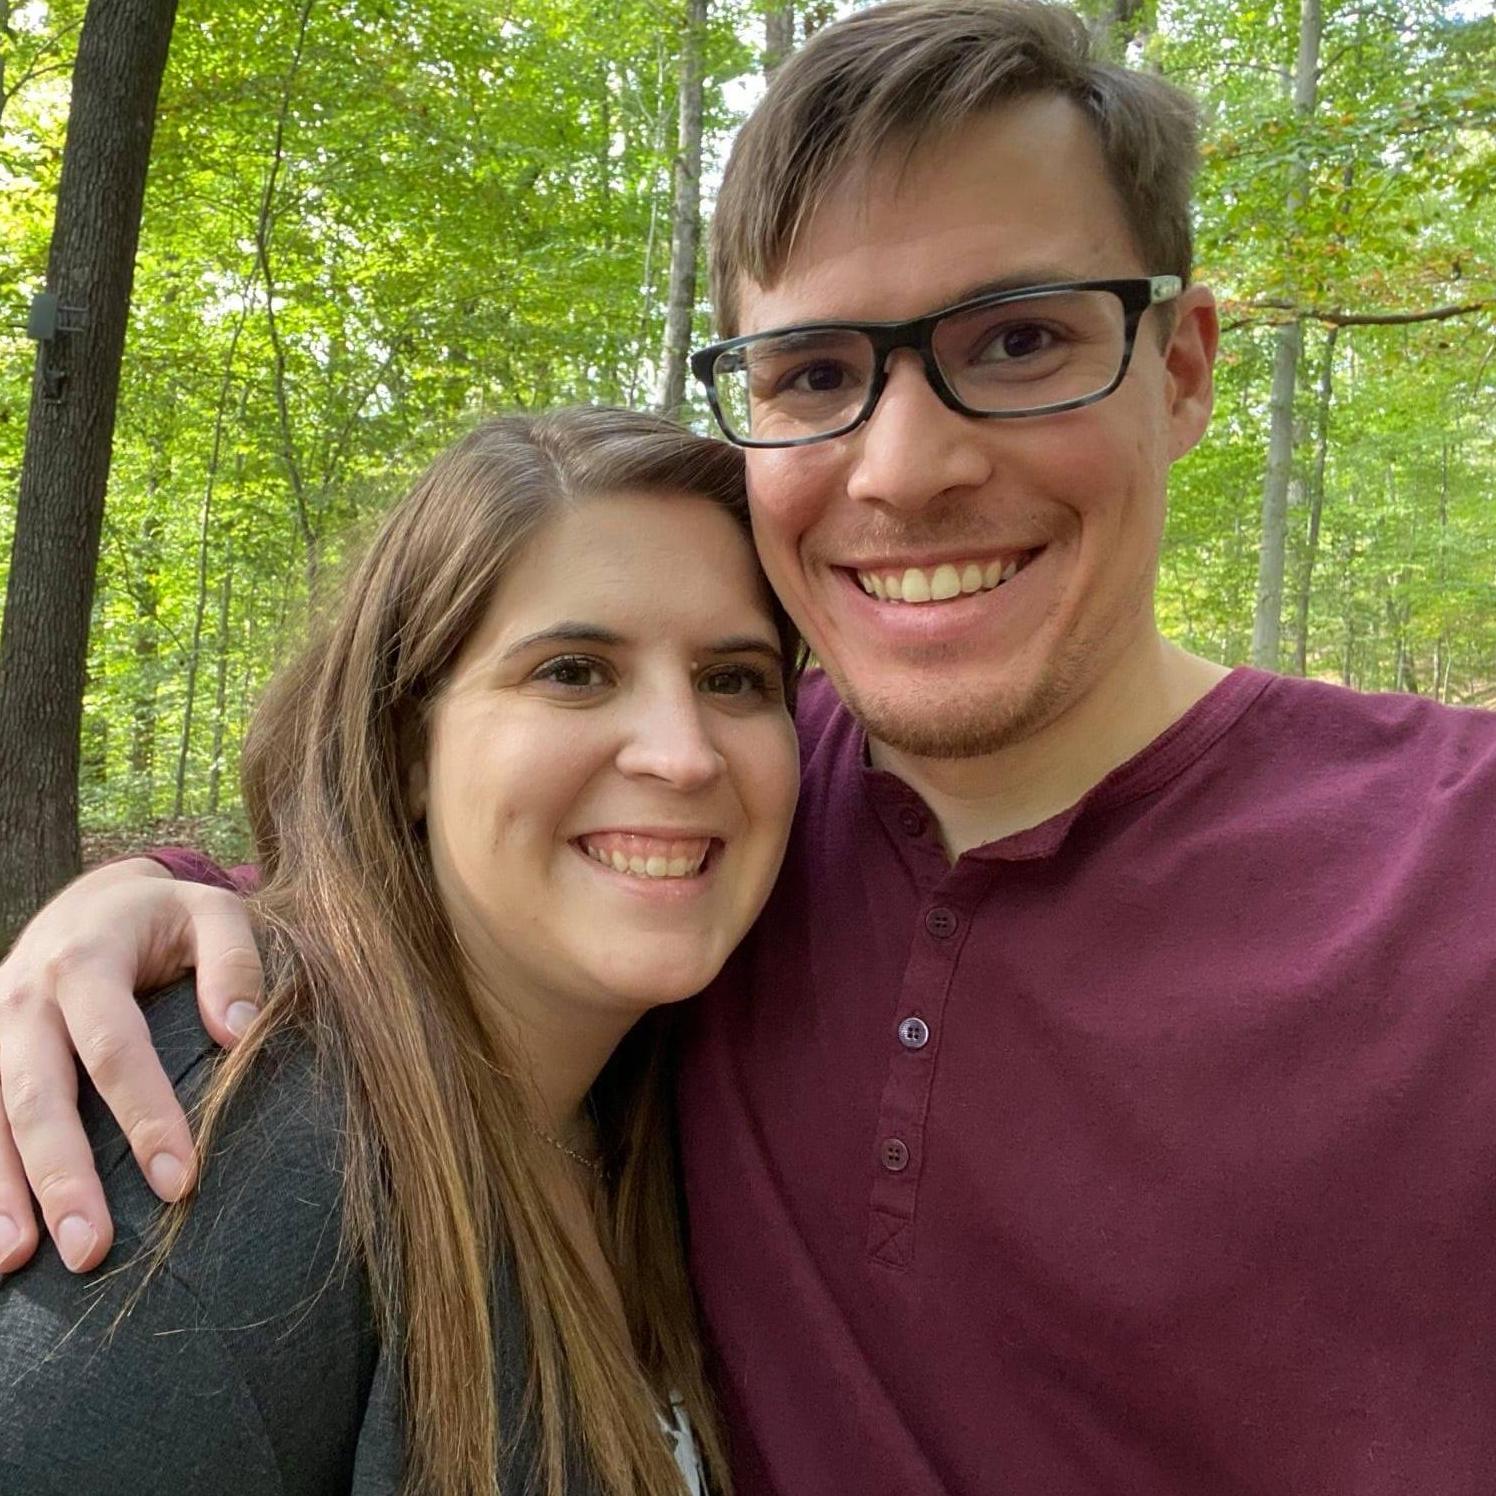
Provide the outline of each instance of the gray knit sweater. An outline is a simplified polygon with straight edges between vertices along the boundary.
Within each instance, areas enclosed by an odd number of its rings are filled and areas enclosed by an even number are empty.
[[[84,1081],[83,1114],[116,1223],[116,1242],[102,1270],[82,1279],[67,1272],[50,1249],[0,1283],[0,1496],[191,1496],[297,1496],[341,1492],[372,1496],[399,1491],[403,1461],[398,1371],[375,1331],[365,1276],[339,1253],[341,1100],[327,1091],[304,1044],[289,1037],[278,1043],[235,1100],[178,1244],[136,1308],[109,1334],[119,1308],[142,1274],[132,1261],[159,1206],[144,1184],[120,1131]],[[202,1094],[216,1049],[200,1027],[192,983],[181,983],[150,1003],[147,1014],[155,1043],[184,1104]],[[512,1429],[523,1400],[524,1350],[514,1286],[500,1274],[497,1315],[505,1321],[498,1375],[503,1426]],[[505,1496],[533,1490],[534,1431],[522,1429],[501,1487]]]

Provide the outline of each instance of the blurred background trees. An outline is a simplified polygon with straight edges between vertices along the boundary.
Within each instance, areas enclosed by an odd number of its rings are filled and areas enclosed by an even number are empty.
[[[706,429],[703,406],[677,378],[679,348],[710,331],[696,241],[732,131],[784,53],[850,4],[747,0],[187,0],[181,0],[161,94],[143,214],[82,701],[80,808],[89,851],[180,833],[231,856],[238,848],[236,752],[259,685],[293,642],[348,546],[431,453],[479,412],[583,399],[670,406]],[[1206,147],[1198,200],[1198,273],[1222,295],[1225,332],[1214,433],[1176,472],[1160,590],[1166,631],[1202,654],[1458,702],[1496,705],[1496,23],[1491,0],[1097,0],[1085,7],[1099,46],[1181,82],[1203,100]],[[83,0],[0,0],[0,583],[9,564],[36,347],[24,331],[31,300],[44,286]]]

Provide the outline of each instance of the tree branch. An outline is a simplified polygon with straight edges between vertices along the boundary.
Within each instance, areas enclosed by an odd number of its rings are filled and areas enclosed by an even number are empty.
[[[1356,313],[1333,309],[1302,306],[1287,300],[1265,299],[1260,301],[1237,304],[1246,312],[1263,311],[1287,313],[1286,317],[1269,319],[1265,325],[1273,326],[1299,319],[1313,320],[1335,327],[1383,325],[1404,325],[1447,320],[1496,308],[1496,298],[1407,312],[1378,312]],[[1254,325],[1257,319],[1244,315],[1225,324],[1224,330],[1233,330],[1244,325]]]

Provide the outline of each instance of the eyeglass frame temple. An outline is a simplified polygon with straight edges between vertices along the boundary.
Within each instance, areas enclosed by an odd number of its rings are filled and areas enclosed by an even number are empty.
[[[944,405],[953,411],[977,419],[1017,419],[1063,412],[1099,402],[1117,390],[1129,369],[1142,316],[1151,307],[1172,301],[1184,292],[1183,279],[1174,274],[1147,277],[1045,284],[982,295],[903,322],[860,323],[847,321],[801,324],[738,336],[697,350],[689,357],[693,376],[703,385],[717,424],[729,441],[744,448],[787,448],[812,444],[848,434],[869,419],[886,387],[888,355],[904,347],[918,352],[927,381]],[[966,406],[950,387],[933,353],[934,327],[949,316],[1032,297],[1073,291],[1104,291],[1117,296],[1124,309],[1124,349],[1113,381],[1093,394],[1049,405],[1016,411],[983,411]],[[764,441],[733,434],[724,418],[716,390],[715,364],[720,355],[768,336],[818,331],[862,333],[872,343],[875,357],[873,377],[862,407],[852,420],[830,431],[788,440]]]

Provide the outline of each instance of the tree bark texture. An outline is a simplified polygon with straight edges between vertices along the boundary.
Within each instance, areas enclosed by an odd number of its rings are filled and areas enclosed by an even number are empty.
[[[1292,468],[1294,441],[1294,412],[1299,357],[1303,336],[1302,319],[1296,318],[1278,329],[1270,403],[1271,422],[1268,459],[1262,495],[1262,528],[1252,644],[1252,664],[1273,671],[1279,666],[1286,553],[1288,488]],[[1293,82],[1293,111],[1300,125],[1312,117],[1316,106],[1320,46],[1323,24],[1322,0],[1301,0],[1299,44]],[[1293,166],[1285,217],[1290,234],[1308,193],[1310,178],[1307,163]]]
[[[657,409],[666,415],[677,418],[684,403],[687,370],[694,320],[700,235],[700,186],[702,158],[705,29],[707,20],[707,0],[686,0],[685,28],[680,62],[678,139],[674,164],[671,249],[665,337]]]
[[[86,308],[86,324],[40,345],[33,385],[0,652],[0,946],[43,899],[79,868],[78,797],[79,737],[91,607],[140,220],[158,96],[176,10],[176,0],[91,0],[80,36],[47,277],[47,287],[65,306]],[[47,398],[60,377],[60,399]]]
[[[1332,324],[1326,337],[1317,398],[1314,462],[1309,490],[1309,515],[1296,604],[1295,635],[1295,669],[1299,676],[1307,675],[1309,620],[1314,572],[1322,523],[1331,408],[1333,392],[1335,350],[1340,328]]]
[[[763,72],[769,80],[794,49],[796,16],[793,0],[788,3],[771,5],[765,14],[765,43],[763,55]]]
[[[1144,16],[1144,0],[1105,0],[1096,14],[1089,22],[1092,44],[1098,56],[1113,60],[1121,60],[1126,54],[1129,44],[1137,34]]]

